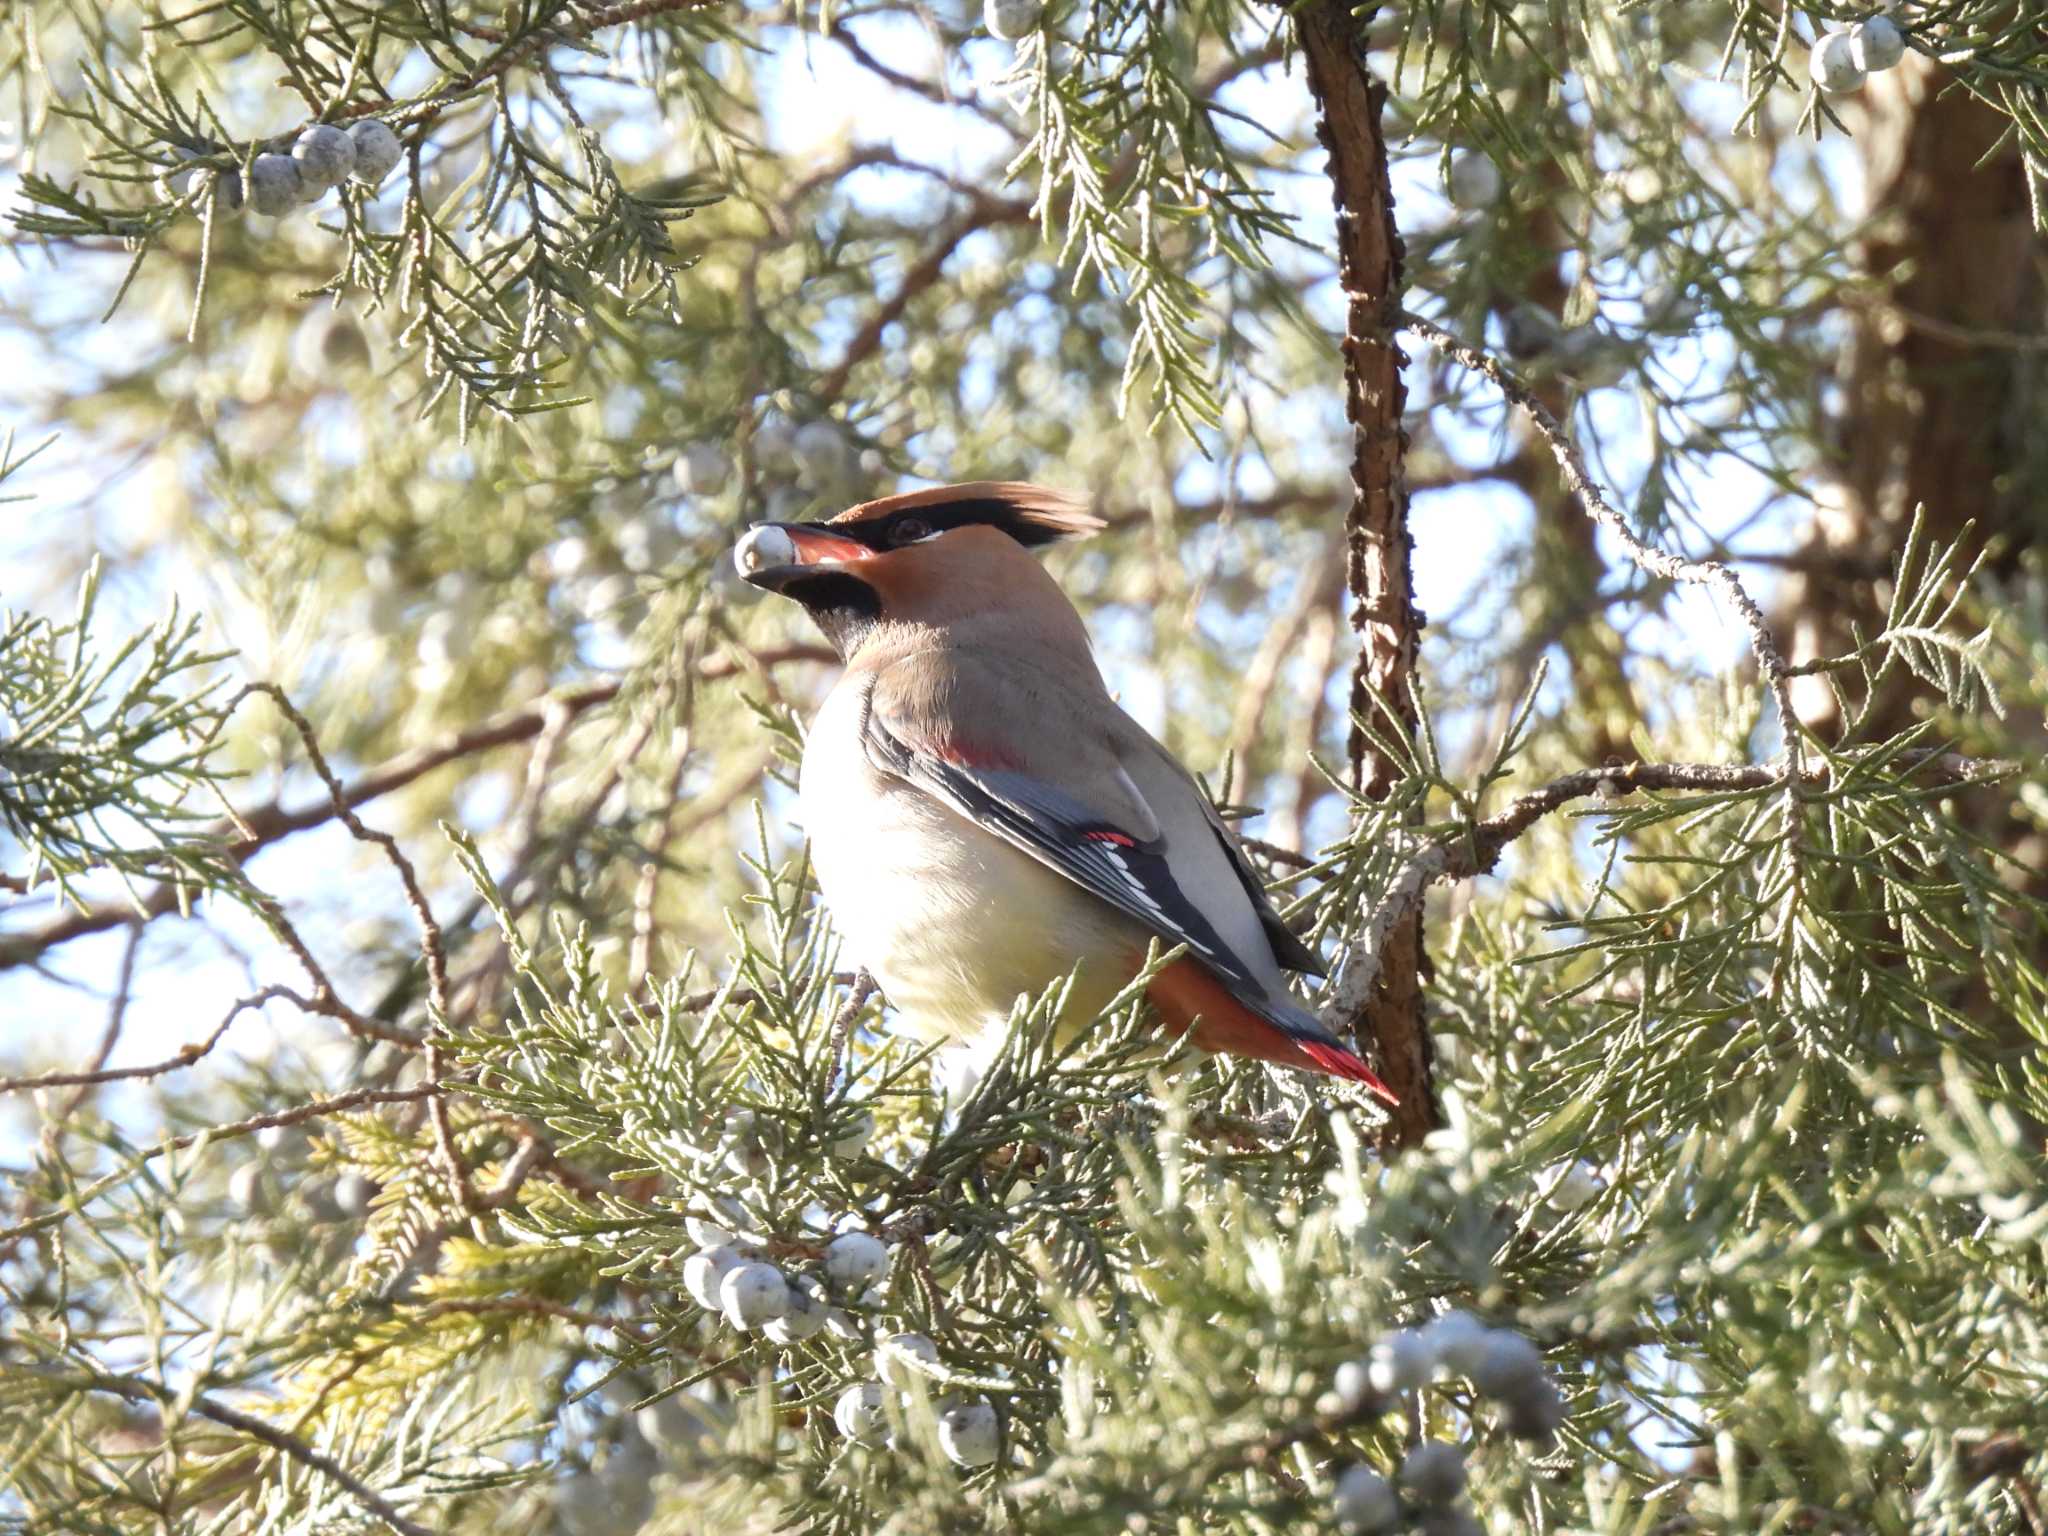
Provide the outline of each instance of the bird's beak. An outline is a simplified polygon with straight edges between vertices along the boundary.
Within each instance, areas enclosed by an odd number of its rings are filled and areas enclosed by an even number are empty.
[[[758,523],[749,528],[734,547],[734,562],[741,577],[752,585],[779,592],[809,567],[846,564],[872,558],[876,552],[865,545],[812,524]]]

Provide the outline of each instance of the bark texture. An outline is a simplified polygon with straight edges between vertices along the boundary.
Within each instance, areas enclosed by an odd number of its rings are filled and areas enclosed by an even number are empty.
[[[1864,155],[1870,223],[1856,256],[1877,292],[1852,312],[1851,338],[1837,376],[1841,403],[1827,427],[1828,473],[1796,574],[1779,597],[1794,662],[1842,652],[1879,631],[1892,592],[1889,576],[1917,506],[1933,539],[1989,550],[1985,573],[1995,584],[2040,577],[2048,528],[2048,243],[2033,229],[2023,166],[2005,119],[1961,90],[1945,69],[1911,56],[1900,68],[1870,77],[1853,128]],[[2009,878],[2036,898],[2048,897],[2048,843],[2013,796],[1980,796],[1962,805],[1974,832],[2018,861]],[[2038,694],[2016,666],[2006,720],[1944,720],[1938,738],[1964,747],[2037,759],[2047,744]],[[1878,700],[1861,734],[1874,740],[1905,729],[1938,708],[1924,685],[1903,678]],[[1952,999],[2023,1057],[2037,1048],[1985,990]],[[1800,717],[1825,741],[1843,726],[1834,698],[1819,679],[1808,679],[1793,698]],[[2036,939],[2030,959],[2048,965],[2048,938]]]
[[[1424,617],[1413,604],[1405,479],[1403,354],[1394,340],[1402,288],[1402,247],[1394,219],[1383,119],[1385,92],[1368,71],[1363,47],[1372,12],[1355,15],[1340,0],[1313,0],[1295,14],[1310,86],[1318,107],[1318,138],[1328,154],[1336,216],[1339,268],[1348,303],[1343,347],[1347,416],[1353,430],[1352,501],[1346,517],[1346,583],[1359,647],[1349,695],[1354,720],[1348,744],[1353,783],[1367,798],[1384,799],[1401,776],[1401,764],[1377,749],[1357,722],[1378,720],[1384,733],[1412,735],[1415,725],[1409,691]],[[1422,993],[1424,961],[1420,912],[1402,921],[1389,936],[1378,983],[1356,1027],[1373,1042],[1385,1078],[1401,1100],[1384,1139],[1389,1146],[1412,1145],[1438,1122]],[[1395,719],[1383,720],[1374,694],[1394,711]]]
[[[1915,506],[1924,506],[1931,535],[1950,542],[1974,522],[1976,540],[1992,542],[1994,571],[2011,575],[2048,530],[2048,356],[2042,330],[2048,315],[2048,246],[2033,229],[2023,167],[2015,146],[1999,143],[2010,125],[1927,60],[1912,56],[1900,68],[1871,77],[1856,138],[1864,150],[1871,223],[1858,264],[1882,285],[1874,301],[1858,307],[1841,372],[1842,406],[1827,428],[1833,478],[1803,552],[1812,571],[1788,583],[1783,605],[1794,622],[1794,662],[1848,647],[1853,629],[1874,633],[1889,596],[1888,582],[1862,579],[1873,555],[1890,564]],[[1802,718],[1825,735],[1834,724],[1834,706],[1824,687],[1808,687],[1797,700]],[[1895,729],[1909,720],[1903,703],[1873,724]],[[1830,558],[1848,565],[1858,579],[1842,581],[1825,574]]]

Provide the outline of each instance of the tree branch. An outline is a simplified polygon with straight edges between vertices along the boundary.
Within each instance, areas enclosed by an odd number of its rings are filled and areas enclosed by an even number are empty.
[[[174,1151],[189,1149],[203,1140],[212,1143],[273,1127],[287,1127],[370,1105],[417,1102],[444,1091],[433,1085],[404,1089],[360,1089],[328,1099],[318,1100],[169,1138],[130,1159],[127,1164],[78,1191],[62,1207],[0,1230],[0,1243],[10,1243],[56,1224],[147,1164]]]
[[[108,1069],[102,1067],[109,1050],[96,1051],[94,1064],[78,1072],[54,1072],[37,1076],[0,1079],[0,1094],[66,1087],[86,1088],[116,1081],[152,1078],[193,1065],[212,1051],[239,1015],[277,998],[289,999],[312,1011],[308,1000],[300,997],[289,988],[276,984],[238,1001],[204,1041],[186,1044],[173,1057],[150,1065]],[[78,1103],[75,1097],[66,1112]]]
[[[1491,874],[1507,846],[1545,816],[1578,799],[1595,796],[1612,801],[1640,791],[1675,790],[1729,793],[1773,788],[1788,784],[1795,771],[1783,765],[1634,764],[1579,770],[1515,799],[1502,811],[1419,849],[1397,870],[1380,902],[1339,967],[1323,1016],[1333,1026],[1362,1004],[1382,968],[1388,935],[1418,908],[1431,884]],[[1901,753],[1894,761],[1940,785],[1982,785],[2023,771],[2019,763],[2000,759],[1973,759],[1936,749]],[[1803,784],[1825,788],[1835,778],[1834,768],[1826,764],[1795,770]]]
[[[861,1011],[869,999],[879,992],[879,985],[866,968],[855,971],[849,993],[834,1017],[830,1031],[830,1056],[832,1063],[827,1089],[828,1093],[837,1088],[846,1066],[850,1038]]]
[[[901,318],[911,303],[940,280],[945,263],[971,234],[991,227],[1029,223],[1033,214],[1029,202],[1000,200],[979,199],[940,235],[930,250],[912,267],[906,271],[895,292],[878,307],[851,340],[841,358],[819,381],[814,392],[822,401],[835,401],[843,392],[854,369],[879,350],[886,328]]]
[[[1386,92],[1368,71],[1363,47],[1374,7],[1357,14],[1341,0],[1313,0],[1293,13],[1318,114],[1317,136],[1327,152],[1337,218],[1338,266],[1347,301],[1344,355],[1347,417],[1353,431],[1352,500],[1345,521],[1350,619],[1360,643],[1350,691],[1349,757],[1353,784],[1368,800],[1384,800],[1402,776],[1402,765],[1372,744],[1367,723],[1390,711],[1388,725],[1411,737],[1416,726],[1410,688],[1423,620],[1412,599],[1404,456],[1402,355],[1394,339],[1401,304],[1403,249],[1395,223],[1383,118]],[[1370,1033],[1386,1080],[1400,1101],[1383,1134],[1386,1145],[1412,1145],[1437,1124],[1428,1038],[1422,1015],[1423,946],[1419,911],[1411,911],[1381,943],[1376,990],[1359,997],[1359,1012],[1339,1025],[1345,1035]]]
[[[417,124],[430,123],[441,111],[531,58],[535,54],[558,43],[586,39],[605,29],[676,12],[712,8],[717,0],[634,0],[630,3],[589,10],[568,25],[542,27],[520,36],[486,26],[470,28],[485,39],[502,45],[451,86],[431,97],[407,105],[397,120]],[[335,121],[388,109],[390,104],[373,100],[346,107],[329,115]]]
[[[351,810],[401,788],[447,764],[539,735],[553,713],[566,712],[571,718],[617,697],[624,683],[610,680],[566,691],[496,717],[430,745],[398,755],[342,789],[339,804]],[[138,904],[112,903],[70,911],[40,928],[0,940],[0,971],[26,963],[59,944],[126,923],[160,917],[179,906],[180,887],[168,882],[153,889]],[[324,825],[340,814],[333,794],[290,810],[279,800],[214,824],[210,832],[224,838],[241,834],[227,851],[238,864],[283,838]],[[836,654],[820,645],[796,644],[752,652],[749,660],[767,668],[792,662],[836,662]],[[748,664],[723,655],[707,658],[696,671],[700,679],[714,680],[735,676]]]
[[[1575,444],[1542,400],[1496,358],[1460,340],[1428,319],[1403,311],[1397,316],[1401,327],[1423,337],[1446,356],[1488,379],[1510,402],[1524,411],[1555,456],[1567,486],[1579,497],[1589,516],[1607,528],[1621,543],[1632,562],[1646,572],[1668,580],[1704,586],[1719,592],[1737,613],[1748,632],[1752,653],[1778,707],[1792,778],[1798,778],[1803,759],[1801,730],[1791,702],[1788,669],[1763,613],[1734,572],[1719,560],[1689,560],[1646,544],[1593,481]]]
[[[985,229],[1034,223],[1039,211],[1035,200],[998,199],[970,190],[968,207],[941,233],[930,250],[906,272],[893,295],[883,302],[849,343],[839,362],[823,375],[813,391],[822,402],[833,402],[842,394],[854,370],[880,349],[884,330],[899,319],[916,298],[939,282],[945,262],[970,235]],[[1194,94],[1205,99],[1241,75],[1266,67],[1280,56],[1277,40],[1271,40],[1236,55],[1194,85]],[[842,26],[826,34],[846,47],[863,64],[899,88],[929,95],[931,89],[876,62]],[[1106,182],[1113,187],[1125,182],[1135,164],[1135,156],[1127,151],[1113,168]]]
[[[423,1304],[402,1306],[401,1315],[409,1319],[427,1320],[446,1315],[514,1315],[555,1319],[583,1327],[604,1329],[643,1346],[650,1341],[629,1319],[611,1318],[541,1298],[529,1296],[501,1297],[436,1298]]]
[[[398,874],[407,903],[420,926],[422,952],[428,978],[431,1016],[435,1030],[446,1030],[449,1018],[446,953],[442,930],[419,883],[416,870],[390,833],[368,828],[346,803],[346,790],[329,765],[310,722],[277,684],[258,681],[247,686],[240,697],[255,693],[267,696],[293,727],[309,760],[329,792],[331,806],[354,838],[380,847]],[[455,1143],[444,1096],[438,1091],[425,1102],[438,1153],[459,1210],[474,1209],[474,1198],[465,1164]],[[442,1059],[433,1032],[424,1041],[425,1064],[430,1084],[438,1090],[442,1080]],[[562,713],[556,709],[544,720],[544,730],[558,723]]]
[[[336,1460],[270,1423],[205,1396],[193,1396],[187,1410],[238,1431],[315,1470],[348,1492],[364,1510],[404,1536],[433,1536],[429,1529],[404,1517],[394,1506]],[[165,1410],[174,1410],[180,1397],[161,1384],[95,1374],[81,1382],[85,1388]]]
[[[53,1138],[61,1134],[64,1127],[85,1102],[93,1089],[102,1079],[101,1071],[112,1056],[121,1036],[132,995],[134,978],[145,929],[137,923],[131,930],[125,945],[106,1024],[94,1053],[81,1074],[73,1074],[75,1091],[68,1095],[51,1117],[49,1133]],[[9,1091],[7,1083],[0,1083],[0,1092]]]

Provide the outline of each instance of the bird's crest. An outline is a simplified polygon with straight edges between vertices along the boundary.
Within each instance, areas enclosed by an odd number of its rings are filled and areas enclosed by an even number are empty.
[[[1028,548],[1098,532],[1106,524],[1087,510],[1084,500],[1070,493],[1030,483],[990,481],[941,486],[875,499],[854,506],[828,520],[832,525],[875,524],[912,512],[940,529],[982,523],[999,528]]]

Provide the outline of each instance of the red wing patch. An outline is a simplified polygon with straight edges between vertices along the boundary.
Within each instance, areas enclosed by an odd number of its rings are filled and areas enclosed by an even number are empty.
[[[1091,830],[1082,834],[1087,840],[1108,843],[1127,848],[1136,848],[1136,840],[1124,834],[1107,830]]]
[[[934,750],[936,755],[944,761],[959,767],[982,770],[1015,771],[1022,766],[1012,757],[998,748],[986,748],[956,739],[936,743]]]

